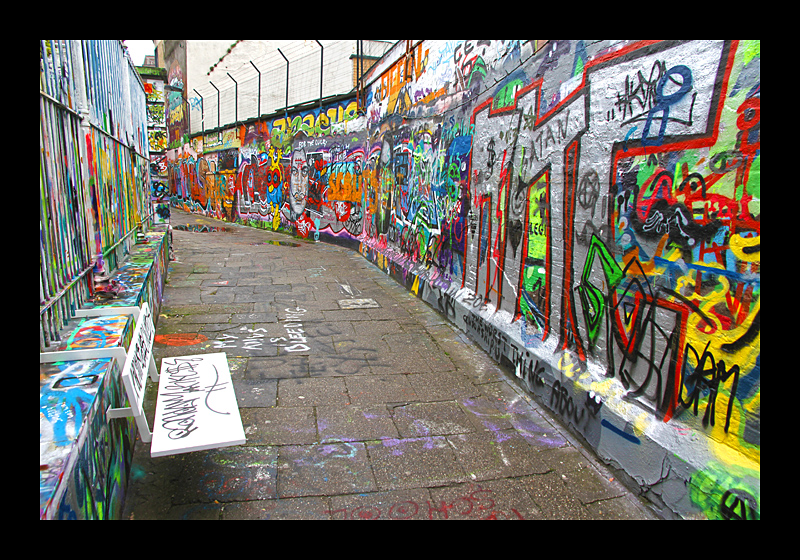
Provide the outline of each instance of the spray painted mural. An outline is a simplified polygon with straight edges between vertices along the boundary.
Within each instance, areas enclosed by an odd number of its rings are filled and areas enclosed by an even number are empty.
[[[685,41],[601,42],[552,40],[536,51],[539,42],[422,41],[371,77],[363,115],[353,100],[232,129],[210,139],[197,138],[169,155],[172,204],[217,217],[316,238],[356,243],[362,253],[462,327],[498,360],[511,366],[524,385],[586,440],[602,458],[626,471],[648,496],[679,515],[718,518],[760,517],[760,41]]]
[[[305,237],[318,237],[322,228],[330,235],[340,235],[352,241],[361,233],[361,172],[363,161],[364,117],[357,118],[355,100],[348,101],[267,122],[256,122],[196,138],[179,149],[168,152],[170,191],[173,205],[219,218],[277,230],[290,229]],[[351,134],[348,129],[360,131]]]

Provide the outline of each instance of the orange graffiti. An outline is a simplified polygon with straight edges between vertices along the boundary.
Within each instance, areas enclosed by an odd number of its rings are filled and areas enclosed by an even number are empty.
[[[207,340],[207,337],[199,333],[174,333],[172,334],[167,334],[155,335],[154,339],[156,343],[172,346],[189,346],[203,342]]]

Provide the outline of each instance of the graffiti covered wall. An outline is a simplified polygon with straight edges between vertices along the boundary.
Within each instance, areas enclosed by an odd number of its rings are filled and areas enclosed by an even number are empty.
[[[224,219],[351,245],[461,327],[499,361],[510,366],[524,386],[574,430],[605,460],[625,471],[651,499],[683,517],[760,518],[760,41],[550,41],[539,41],[424,41],[375,70],[361,115],[353,99],[196,138],[168,154],[172,204]]]
[[[167,151],[171,203],[190,211],[270,229],[296,231],[300,236],[318,238],[321,229],[328,235],[342,237],[343,242],[355,243],[362,230],[362,185],[363,145],[365,118],[357,116],[355,100],[350,99],[288,117],[252,123],[196,137],[179,149]]]

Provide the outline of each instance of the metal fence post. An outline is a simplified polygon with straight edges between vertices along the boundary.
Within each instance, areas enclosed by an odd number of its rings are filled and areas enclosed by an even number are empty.
[[[251,60],[250,63],[258,73],[258,115],[257,115],[260,119],[261,113],[261,73],[260,71]]]
[[[321,49],[320,70],[320,116],[322,113],[322,108],[323,86],[323,78],[324,48],[322,44],[321,44],[319,40],[315,40]]]
[[[229,77],[234,81],[235,85],[235,122],[238,123],[238,82],[230,75],[231,74],[226,72]]]
[[[217,105],[218,119],[218,123],[217,127],[219,130],[220,124],[220,92],[218,88],[212,83],[214,82],[208,81],[217,92],[217,99],[218,103]]]
[[[200,93],[195,89],[193,87],[193,91],[200,97],[201,101],[201,132],[204,137],[204,99]]]
[[[287,133],[287,139],[288,137],[289,130],[288,111],[288,99],[289,77],[289,61],[278,47],[278,51],[287,63],[286,80],[286,88],[285,113],[285,117]]]

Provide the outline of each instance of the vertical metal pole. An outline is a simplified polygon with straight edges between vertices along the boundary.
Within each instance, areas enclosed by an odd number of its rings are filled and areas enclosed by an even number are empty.
[[[288,110],[288,99],[289,77],[289,61],[278,47],[278,51],[287,63],[286,80],[286,85],[285,116],[287,137],[288,138],[289,131]]]
[[[412,41],[410,39],[406,41],[406,51],[404,65],[405,65],[404,76],[404,81],[408,81],[412,78],[409,75],[409,57],[411,56],[413,60],[413,53],[411,45]]]
[[[363,67],[363,40],[357,40],[357,47],[356,71],[357,77],[357,106],[359,110],[365,110],[365,107],[363,107],[362,94],[363,85],[362,81]]]
[[[356,80],[355,88],[356,94],[357,107],[357,111],[360,110],[360,100],[359,96],[360,94],[360,82],[358,74],[359,63],[358,61],[360,54],[360,48],[361,40],[356,40],[356,55],[354,72],[354,76]]]
[[[359,60],[359,77],[362,99],[362,105],[365,106],[365,102],[366,96],[364,92],[364,83],[363,79],[364,67],[364,49],[363,40],[361,40],[361,50]]]
[[[315,40],[321,49],[320,70],[320,116],[322,113],[322,108],[323,86],[323,78],[324,56],[324,48],[322,44],[321,44],[319,40]]]
[[[260,118],[261,114],[261,74],[259,70],[251,60],[250,62],[251,64],[257,72],[258,74],[258,113],[257,117]]]
[[[235,120],[237,124],[238,122],[238,82],[230,75],[231,74],[226,72],[229,77],[234,81],[235,85]]]
[[[193,88],[193,91],[200,97],[201,101],[201,132],[204,137],[204,100],[202,96],[197,90]]]
[[[217,128],[221,127],[220,126],[220,96],[219,98],[220,93],[218,88],[212,83],[214,82],[209,81],[209,82],[216,91],[217,89],[218,106],[217,104],[218,119],[218,123]]]

